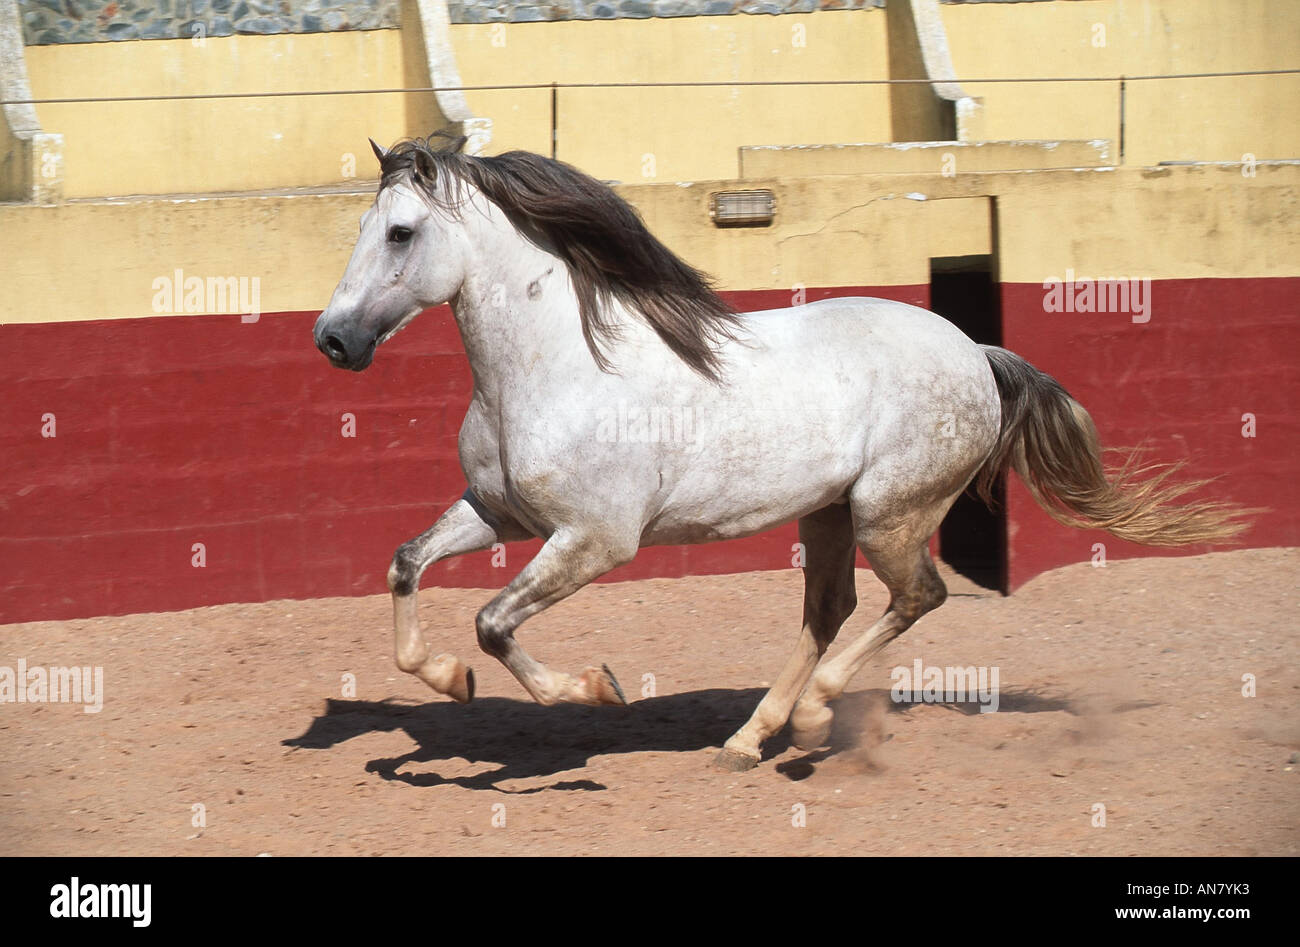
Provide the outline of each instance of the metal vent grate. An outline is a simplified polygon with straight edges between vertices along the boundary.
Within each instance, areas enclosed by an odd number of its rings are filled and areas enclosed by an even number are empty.
[[[715,192],[711,195],[709,213],[715,225],[719,227],[750,227],[767,226],[772,223],[775,212],[775,196],[773,191],[766,189]]]

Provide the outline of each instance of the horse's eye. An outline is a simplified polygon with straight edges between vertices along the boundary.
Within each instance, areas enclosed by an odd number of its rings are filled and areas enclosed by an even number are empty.
[[[388,238],[389,242],[401,244],[408,241],[412,235],[412,231],[408,228],[400,226],[393,226],[388,233]]]

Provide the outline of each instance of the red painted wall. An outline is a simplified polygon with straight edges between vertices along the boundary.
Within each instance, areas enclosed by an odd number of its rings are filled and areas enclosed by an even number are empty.
[[[317,313],[269,314],[249,325],[230,315],[0,326],[0,343],[8,358],[0,426],[0,622],[172,610],[225,602],[380,593],[394,547],[425,529],[463,490],[455,440],[470,391],[468,369],[450,313],[434,309],[387,345],[370,369],[360,375],[333,370],[315,350],[309,333]],[[1296,463],[1300,279],[1156,281],[1150,323],[1136,326],[1128,315],[1044,313],[1041,285],[1003,285],[1004,343],[1059,379],[1092,412],[1105,443],[1151,443],[1155,460],[1190,459],[1189,476],[1223,476],[1207,494],[1272,509],[1245,539],[1248,546],[1296,545],[1298,537]],[[1050,521],[1013,477],[1007,493],[1011,587],[1047,569],[1092,558],[1092,543],[1105,542],[1107,558],[1154,554],[1103,535],[1071,530]],[[616,579],[788,568],[796,532],[793,525],[746,541],[645,551],[610,577]],[[522,567],[538,543],[509,547],[509,569],[494,569],[486,552],[438,563],[426,573],[425,585],[500,587]],[[809,298],[878,294],[925,306],[928,286],[809,291]],[[787,291],[729,294],[741,310],[788,305]],[[343,412],[356,415],[357,438],[340,437]],[[1256,416],[1257,437],[1240,436],[1245,412]],[[206,546],[206,568],[191,566],[193,543]],[[40,436],[44,414],[54,414],[57,437]]]
[[[427,312],[387,345],[366,373],[333,370],[311,343],[316,312],[268,314],[247,325],[236,316],[196,316],[0,326],[8,366],[0,391],[5,408],[0,426],[0,622],[174,610],[224,602],[381,593],[394,548],[425,529],[464,490],[455,441],[471,390],[468,368],[450,312],[444,309]],[[611,579],[789,568],[794,525],[758,538],[704,546],[645,550]],[[425,585],[500,587],[515,575],[539,543],[510,546],[507,569],[494,569],[486,552],[437,563],[426,573]],[[924,305],[929,290],[924,287],[810,289],[809,300],[836,295],[879,295]],[[790,305],[788,291],[729,293],[731,303],[744,310]],[[340,436],[345,411],[356,415],[356,439]],[[42,438],[42,416],[54,414],[56,437]],[[206,567],[191,565],[194,543],[205,544]]]
[[[1043,312],[1044,288],[1037,284],[1003,284],[1002,294],[1004,344],[1062,382],[1094,418],[1104,446],[1132,446],[1147,443],[1152,461],[1186,460],[1188,478],[1222,478],[1195,496],[1271,508],[1242,540],[1245,546],[1291,546],[1300,541],[1300,494],[1296,468],[1297,420],[1295,408],[1300,390],[1300,278],[1244,280],[1189,279],[1152,281],[1149,322],[1135,325],[1130,314]],[[1092,559],[1094,543],[1104,543],[1106,558],[1209,552],[1208,547],[1164,551],[1123,543],[1102,532],[1072,530],[1055,523],[1038,507],[1014,475],[1008,484],[1009,578],[1012,589],[1045,570]],[[1255,415],[1256,437],[1242,437],[1243,414]]]

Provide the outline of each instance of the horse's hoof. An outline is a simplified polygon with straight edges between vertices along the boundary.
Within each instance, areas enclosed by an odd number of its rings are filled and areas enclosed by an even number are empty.
[[[436,692],[447,695],[461,703],[468,703],[472,700],[475,690],[475,679],[472,670],[458,658],[450,654],[440,654],[425,664],[418,672],[420,677]]]
[[[465,667],[465,673],[461,676],[458,688],[451,696],[463,704],[467,704],[474,699],[474,669],[471,667]]]
[[[619,684],[606,664],[600,668],[590,667],[586,668],[580,678],[583,691],[591,703],[597,705],[627,706],[626,698]]]
[[[797,706],[791,719],[792,735],[792,742],[799,750],[810,751],[825,745],[828,741],[833,720],[833,711],[824,704],[811,709],[802,710]]]
[[[719,753],[714,762],[714,766],[722,770],[732,772],[745,772],[755,767],[759,762],[759,757],[746,754],[742,752],[724,747]]]
[[[462,704],[468,704],[474,697],[476,686],[475,675],[471,668],[462,664],[458,669],[451,688],[448,693],[453,699]]]

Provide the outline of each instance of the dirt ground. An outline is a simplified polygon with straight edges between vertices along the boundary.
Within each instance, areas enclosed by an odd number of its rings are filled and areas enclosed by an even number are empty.
[[[420,609],[429,641],[475,666],[479,696],[467,707],[436,696],[393,667],[388,597],[279,602],[3,627],[0,665],[103,665],[105,701],[97,715],[72,704],[0,704],[0,833],[8,854],[112,855],[297,854],[503,855],[856,854],[1300,855],[1300,635],[1295,618],[1298,550],[1271,549],[1072,566],[1041,576],[1007,599],[946,573],[953,597],[878,656],[839,703],[830,748],[806,754],[776,736],[758,768],[738,775],[711,768],[718,746],[744,721],[794,645],[802,581],[796,570],[591,586],[525,625],[519,637],[535,656],[562,670],[608,662],[632,702],[630,708],[536,707],[503,668],[477,651],[472,623],[485,591],[426,589]],[[919,659],[927,666],[997,666],[1001,707],[983,714],[970,703],[900,704],[890,700],[890,669]],[[886,602],[881,585],[862,571],[859,608],[835,648],[864,629]],[[355,697],[343,697],[344,674],[356,675]],[[1256,697],[1242,696],[1246,674],[1255,675]]]

